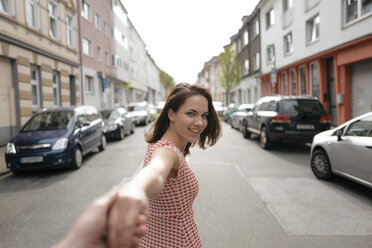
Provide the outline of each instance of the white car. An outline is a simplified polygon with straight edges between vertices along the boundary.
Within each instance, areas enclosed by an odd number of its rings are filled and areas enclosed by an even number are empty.
[[[243,120],[246,115],[247,117],[248,112],[252,110],[254,106],[254,104],[242,104],[238,106],[238,110],[235,112],[231,114],[231,127],[238,130],[242,131],[242,120]]]
[[[314,137],[311,149],[311,168],[315,176],[320,179],[331,179],[334,174],[350,179],[366,186],[372,188],[372,112],[370,112],[353,119],[341,125],[334,129],[322,132],[318,134]]]
[[[224,112],[226,111],[226,107],[224,106],[222,102],[214,101],[212,102],[214,103],[212,103],[216,112],[217,112],[218,116],[223,116]]]

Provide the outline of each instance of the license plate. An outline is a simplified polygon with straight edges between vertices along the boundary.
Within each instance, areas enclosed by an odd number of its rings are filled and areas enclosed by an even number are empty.
[[[298,124],[297,127],[297,129],[310,130],[316,129],[315,128],[313,124]]]
[[[20,159],[20,162],[24,164],[27,163],[38,163],[43,162],[43,156],[36,156],[34,157],[24,157]]]

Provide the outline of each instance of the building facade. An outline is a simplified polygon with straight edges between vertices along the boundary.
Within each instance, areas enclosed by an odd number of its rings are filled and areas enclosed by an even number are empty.
[[[80,51],[81,59],[81,86],[83,94],[82,99],[85,105],[90,105],[95,107],[98,109],[107,109],[112,107],[114,102],[113,96],[112,81],[108,81],[108,76],[112,74],[111,47],[111,40],[110,31],[112,26],[110,21],[111,5],[109,0],[96,1],[92,0],[79,1],[79,8],[80,38],[79,36],[81,47]]]
[[[231,44],[236,45],[237,59],[240,64],[241,72],[241,79],[234,91],[234,102],[239,105],[245,103],[254,103],[258,100],[260,92],[259,81],[255,78],[260,72],[261,65],[260,44],[260,25],[259,10],[255,9],[249,16],[244,16],[242,19],[242,26],[237,34],[231,37]]]
[[[7,141],[17,133],[22,125],[36,112],[44,108],[79,105],[81,101],[79,62],[79,52],[77,14],[77,0],[58,1],[54,0],[27,0],[23,1],[7,0],[0,2],[0,73],[2,77],[0,84],[0,95],[1,101],[0,110],[3,116],[0,121],[0,145],[5,145]]]
[[[303,1],[281,0],[268,0],[258,3],[261,10],[261,26],[264,31],[261,34],[261,47],[263,62],[262,73],[260,77],[261,83],[262,95],[276,94],[295,95],[305,94],[314,96],[318,98],[331,116],[332,125],[340,124],[359,115],[372,110],[372,2],[359,0],[351,1],[346,0],[336,1],[309,0]]]

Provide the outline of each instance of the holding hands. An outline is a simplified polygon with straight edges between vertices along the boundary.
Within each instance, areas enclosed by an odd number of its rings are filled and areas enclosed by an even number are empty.
[[[114,188],[94,201],[87,207],[76,221],[69,231],[53,248],[77,247],[78,248],[99,248],[103,247],[118,248],[125,248],[136,247],[141,236],[146,232],[146,228],[145,224],[147,216],[148,201],[146,194],[142,193],[134,187],[125,187],[121,189]]]

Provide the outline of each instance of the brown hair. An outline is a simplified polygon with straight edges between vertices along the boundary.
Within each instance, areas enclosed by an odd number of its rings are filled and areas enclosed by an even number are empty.
[[[191,96],[199,95],[203,96],[207,99],[208,103],[208,114],[207,118],[208,122],[207,126],[201,134],[198,143],[199,147],[206,150],[206,145],[211,146],[215,144],[222,134],[222,131],[217,113],[216,112],[212,103],[212,98],[209,90],[201,85],[197,84],[180,83],[175,86],[170,93],[166,100],[166,102],[160,114],[152,126],[149,132],[145,134],[145,138],[146,142],[150,143],[154,143],[161,139],[164,134],[168,128],[170,123],[168,115],[168,110],[171,109],[175,112],[177,112],[182,104]],[[189,142],[185,148],[184,155],[190,154],[189,148],[194,145]]]

